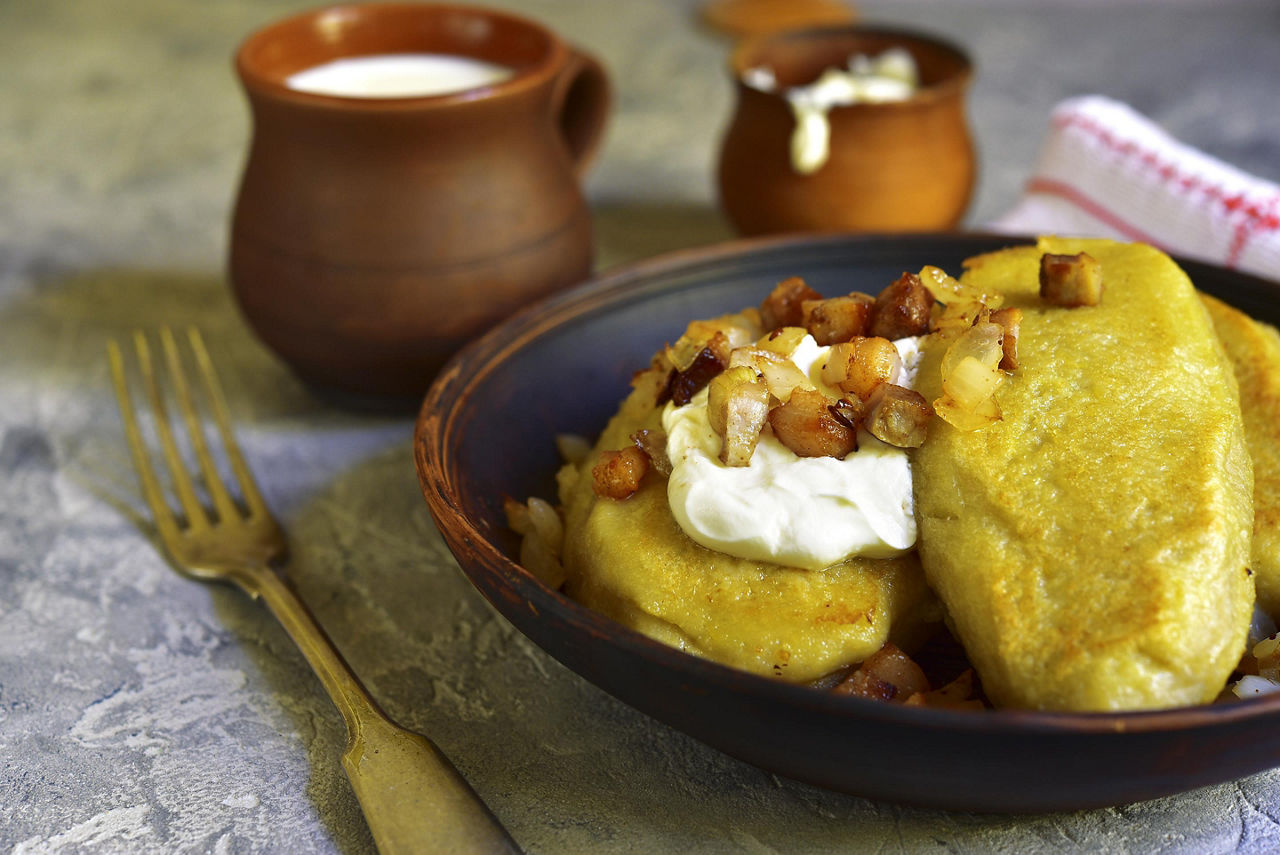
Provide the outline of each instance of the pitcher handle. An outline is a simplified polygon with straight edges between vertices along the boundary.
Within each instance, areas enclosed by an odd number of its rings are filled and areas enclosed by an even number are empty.
[[[568,60],[557,81],[553,104],[554,116],[572,162],[575,174],[581,179],[593,160],[603,136],[603,132],[610,109],[612,92],[607,73],[601,63],[585,51],[570,46]]]

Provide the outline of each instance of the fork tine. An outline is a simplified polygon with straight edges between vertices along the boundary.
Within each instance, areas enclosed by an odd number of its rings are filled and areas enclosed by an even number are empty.
[[[156,431],[161,443],[162,451],[174,483],[175,490],[190,527],[194,529],[205,529],[208,524],[208,518],[195,492],[191,478],[178,451],[154,369],[148,340],[142,331],[135,331],[134,339],[142,375],[153,412]]]
[[[231,519],[238,516],[239,512],[214,464],[202,427],[197,417],[177,346],[171,329],[165,325],[159,332],[178,401],[194,451],[200,466],[204,480],[220,519]]]
[[[197,328],[191,326],[188,330],[188,338],[203,380],[206,393],[210,401],[216,423],[231,467],[238,480],[240,488],[251,517],[269,516],[269,512],[250,471],[244,460],[230,426],[229,411],[217,376],[202,338]]]
[[[107,347],[115,391],[133,461],[141,483],[145,500],[151,509],[155,523],[163,541],[167,543],[179,535],[178,524],[155,475],[140,431],[127,385],[122,354],[117,342],[109,339]]]

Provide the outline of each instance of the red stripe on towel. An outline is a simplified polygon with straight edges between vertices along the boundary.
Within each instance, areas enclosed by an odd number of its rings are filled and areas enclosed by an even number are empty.
[[[1076,112],[1064,111],[1054,116],[1053,123],[1061,129],[1071,128],[1087,133],[1108,149],[1125,158],[1138,154],[1139,165],[1154,172],[1167,184],[1186,193],[1199,193],[1219,207],[1223,216],[1236,221],[1232,239],[1226,250],[1225,265],[1235,267],[1248,244],[1257,234],[1280,231],[1280,196],[1274,194],[1262,195],[1251,200],[1241,193],[1228,194],[1226,188],[1199,175],[1183,172],[1175,162],[1132,140],[1122,138],[1091,116]],[[1068,185],[1050,182],[1058,187],[1041,191],[1061,196],[1127,235],[1138,230]],[[1145,242],[1156,243],[1148,238]]]
[[[1107,225],[1130,240],[1149,244],[1160,247],[1161,243],[1138,227],[1123,219],[1095,200],[1087,196],[1077,188],[1064,182],[1042,177],[1033,177],[1026,185],[1026,192],[1057,196],[1071,203],[1095,219]]]

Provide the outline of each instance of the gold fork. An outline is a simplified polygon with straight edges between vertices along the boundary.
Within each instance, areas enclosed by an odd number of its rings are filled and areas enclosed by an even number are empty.
[[[212,511],[203,505],[175,441],[146,335],[133,333],[138,366],[153,413],[154,426],[183,515],[175,514],[155,473],[130,398],[122,353],[115,340],[107,343],[113,379],[133,460],[162,542],[179,571],[193,579],[231,581],[256,599],[260,597],[283,625],[314,670],[345,720],[349,739],[342,761],[380,853],[437,852],[520,852],[517,846],[442,752],[429,740],[394,723],[370,696],[304,603],[272,566],[286,557],[287,549],[283,531],[266,506],[232,434],[225,399],[201,336],[194,327],[188,331],[189,343],[218,432],[243,502],[242,509],[218,473],[195,408],[175,338],[167,327],[159,332],[167,367]]]

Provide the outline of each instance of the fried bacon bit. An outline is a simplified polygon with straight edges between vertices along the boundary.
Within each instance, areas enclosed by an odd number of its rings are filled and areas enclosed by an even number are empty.
[[[1017,352],[1017,345],[1023,313],[1021,309],[1013,307],[996,310],[990,314],[990,322],[998,325],[1003,329],[1002,348],[1002,357],[998,367],[1005,371],[1015,371],[1019,366]]]
[[[846,296],[815,300],[805,300],[802,304],[802,323],[820,346],[827,346],[865,336],[870,325],[875,300],[867,294],[852,293]]]
[[[904,272],[894,283],[884,289],[876,299],[868,335],[881,337],[891,340],[928,333],[932,307],[935,301],[933,294],[925,287],[917,275]]]
[[[788,401],[768,412],[768,421],[777,439],[799,457],[815,457],[828,456],[841,459],[857,449],[857,431],[831,411],[832,400],[818,390],[795,389]]]
[[[1100,264],[1086,252],[1071,255],[1046,253],[1041,257],[1040,274],[1040,296],[1044,301],[1053,305],[1070,308],[1099,305],[1103,294],[1103,285]]]
[[[690,363],[682,370],[673,369],[668,380],[665,397],[682,406],[686,404],[719,373],[728,365],[731,351],[728,338],[718,330],[701,350],[697,352]]]
[[[762,326],[767,331],[786,326],[802,326],[802,303],[807,300],[821,300],[821,295],[807,285],[801,277],[791,277],[779,283],[763,302],[760,308]]]
[[[824,382],[864,401],[870,398],[879,386],[893,381],[897,376],[902,364],[899,353],[891,341],[878,337],[861,337],[848,342],[840,343],[832,346],[821,375]]]
[[[930,686],[922,669],[908,656],[891,642],[886,642],[882,648],[862,663],[860,667],[831,690],[835,694],[901,703],[918,694],[929,692]]]
[[[830,404],[828,408],[832,416],[848,427],[856,431],[863,423],[867,415],[867,405],[858,398],[841,398]]]
[[[926,400],[916,391],[886,382],[878,388],[872,400],[868,401],[869,408],[864,425],[873,436],[890,445],[901,448],[913,448],[921,446],[927,437],[927,428],[933,412]]]
[[[671,470],[671,464],[666,449],[667,438],[663,430],[643,429],[633,433],[630,437],[635,446],[645,453],[653,469],[664,477],[670,476]]]
[[[649,467],[649,457],[633,444],[619,451],[605,451],[601,453],[600,460],[592,470],[592,482],[593,490],[598,496],[618,500],[626,499],[635,493]]]
[[[905,705],[939,709],[970,710],[975,711],[985,709],[985,705],[976,695],[976,686],[973,669],[967,669],[952,681],[937,690],[914,693],[904,701]]]
[[[708,415],[711,428],[723,439],[719,460],[728,466],[743,467],[750,463],[761,432],[769,416],[770,389],[749,366],[730,367],[711,381],[708,392]]]

